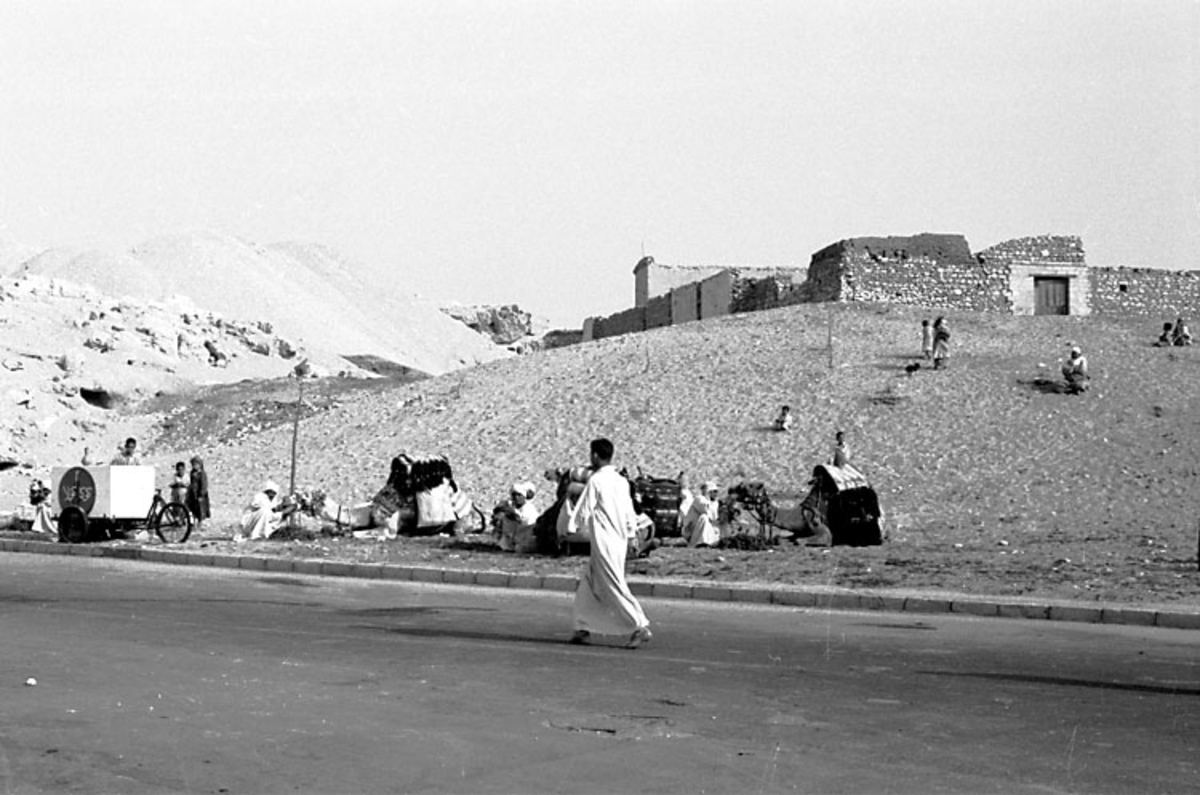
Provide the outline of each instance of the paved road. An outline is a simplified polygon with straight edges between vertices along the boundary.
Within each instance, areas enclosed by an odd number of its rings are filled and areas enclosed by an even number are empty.
[[[655,600],[646,602],[657,635],[643,650],[569,646],[569,595],[298,576],[0,553],[0,791],[5,793],[530,792],[933,793],[1196,792],[1200,780],[1200,632],[945,616],[915,617]]]

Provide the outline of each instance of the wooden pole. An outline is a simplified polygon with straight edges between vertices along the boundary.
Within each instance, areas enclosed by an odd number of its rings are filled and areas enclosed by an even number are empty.
[[[303,376],[298,375],[298,398],[296,408],[294,415],[293,432],[291,447],[291,470],[289,486],[289,495],[295,495],[297,460],[298,432],[300,416],[302,409],[302,398]]]

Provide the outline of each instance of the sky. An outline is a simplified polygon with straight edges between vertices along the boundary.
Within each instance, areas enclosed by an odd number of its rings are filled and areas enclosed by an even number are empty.
[[[564,328],[633,305],[633,267],[644,252],[667,264],[807,264],[814,252],[837,240],[864,235],[963,233],[975,251],[1010,238],[1044,234],[1080,235],[1090,264],[1200,269],[1200,0],[848,0],[572,2],[562,0],[216,1],[202,0],[0,0],[0,239],[32,246],[124,249],[157,235],[209,230],[260,243],[296,240],[328,244],[359,265],[367,298],[380,277],[439,302],[516,304]]]

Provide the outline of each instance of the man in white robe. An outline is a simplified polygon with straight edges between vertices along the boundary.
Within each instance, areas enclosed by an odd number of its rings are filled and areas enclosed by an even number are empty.
[[[682,534],[689,546],[715,546],[720,539],[720,533],[717,523],[719,515],[719,494],[717,485],[713,480],[703,484],[700,494],[693,498],[683,519]]]
[[[281,525],[282,513],[276,499],[280,487],[272,481],[267,481],[260,492],[255,494],[242,516],[240,525],[241,533],[235,535],[235,541],[243,541],[248,535],[251,540],[268,539]]]
[[[589,643],[591,632],[607,635],[628,635],[627,648],[637,648],[652,637],[646,617],[639,603],[629,590],[624,572],[630,538],[636,538],[636,519],[628,482],[611,464],[614,451],[612,441],[598,438],[591,443],[591,458],[594,471],[581,494],[573,521],[578,531],[590,540],[589,562],[576,591],[574,603],[575,632],[569,642],[577,644]]]

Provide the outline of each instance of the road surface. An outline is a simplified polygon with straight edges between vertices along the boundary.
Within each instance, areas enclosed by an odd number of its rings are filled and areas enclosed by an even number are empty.
[[[0,793],[544,792],[815,793],[1071,793],[1197,792],[1200,785],[1200,632],[947,616],[836,612],[646,599],[656,637],[642,650],[565,644],[571,630],[569,594],[340,579],[0,552]]]

